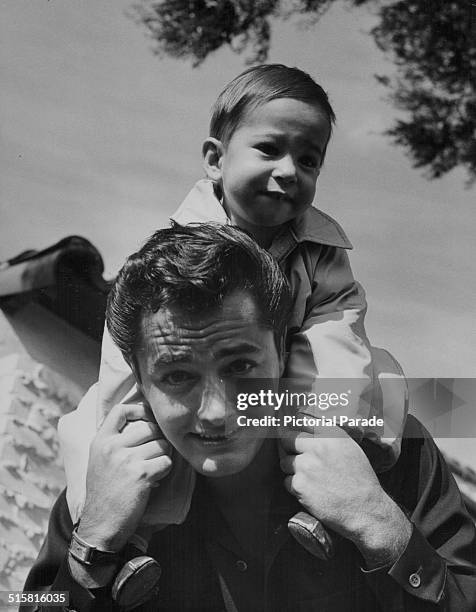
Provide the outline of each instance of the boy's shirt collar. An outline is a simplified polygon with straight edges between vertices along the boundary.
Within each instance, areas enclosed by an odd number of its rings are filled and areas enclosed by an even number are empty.
[[[230,223],[222,206],[214,193],[212,180],[202,179],[197,182],[174,214],[171,219],[183,225],[191,223],[215,222],[223,224]],[[290,230],[297,243],[308,241],[329,246],[352,249],[352,245],[344,231],[334,219],[314,207],[310,207],[302,216],[294,220],[290,226]]]
[[[182,225],[186,225],[190,223],[198,223],[215,222],[223,224],[229,223],[227,215],[221,204],[214,193],[213,184],[211,180],[202,179],[197,182],[174,214],[172,215],[171,219]]]

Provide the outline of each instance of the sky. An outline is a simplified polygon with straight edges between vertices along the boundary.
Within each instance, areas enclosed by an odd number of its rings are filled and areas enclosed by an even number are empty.
[[[0,48],[1,106],[0,261],[29,248],[44,248],[72,233],[86,237],[101,251],[108,278],[114,275],[125,259],[153,230],[163,226],[197,179],[202,178],[201,144],[207,133],[209,110],[220,89],[245,67],[245,57],[222,48],[197,69],[187,62],[156,57],[145,31],[126,15],[133,2],[122,0],[1,0]],[[409,377],[473,377],[476,363],[475,297],[476,225],[473,190],[465,189],[465,175],[459,169],[437,181],[428,181],[382,133],[397,115],[374,74],[391,74],[394,66],[375,46],[368,32],[376,18],[366,9],[349,9],[337,1],[318,24],[306,29],[297,19],[273,23],[271,52],[268,61],[298,66],[311,74],[329,93],[338,121],[319,181],[315,205],[336,218],[344,227],[354,246],[351,259],[355,276],[365,286],[369,305],[366,324],[371,343],[392,350]]]

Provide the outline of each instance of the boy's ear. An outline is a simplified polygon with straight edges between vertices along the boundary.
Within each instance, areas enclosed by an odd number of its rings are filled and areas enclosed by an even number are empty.
[[[202,148],[203,162],[203,166],[207,176],[211,180],[216,182],[220,180],[222,176],[222,160],[224,152],[224,147],[221,141],[213,137],[208,137],[204,142]]]

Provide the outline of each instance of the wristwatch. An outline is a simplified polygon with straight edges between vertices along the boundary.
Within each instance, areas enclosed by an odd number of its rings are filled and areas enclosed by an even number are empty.
[[[112,599],[126,611],[131,610],[157,595],[161,570],[160,564],[153,558],[143,554],[136,556],[140,551],[135,543],[130,542],[121,553],[102,550],[90,545],[76,534],[78,525],[74,526],[69,551],[70,555],[80,563],[86,566],[96,565],[101,566],[124,564],[120,570],[109,582],[107,589],[111,588]],[[105,587],[100,587],[99,590],[103,591]]]
[[[77,526],[73,529],[72,536],[69,548],[69,552],[73,558],[77,560],[80,563],[87,566],[96,565],[103,565],[111,563],[116,563],[119,559],[119,554],[116,552],[102,550],[90,545],[77,534]]]

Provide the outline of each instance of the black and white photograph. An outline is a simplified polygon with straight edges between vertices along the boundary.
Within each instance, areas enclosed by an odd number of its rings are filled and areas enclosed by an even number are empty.
[[[0,367],[0,610],[27,612],[279,612],[476,611],[476,223],[474,189],[476,174],[476,2],[466,0],[2,0],[1,8]]]

